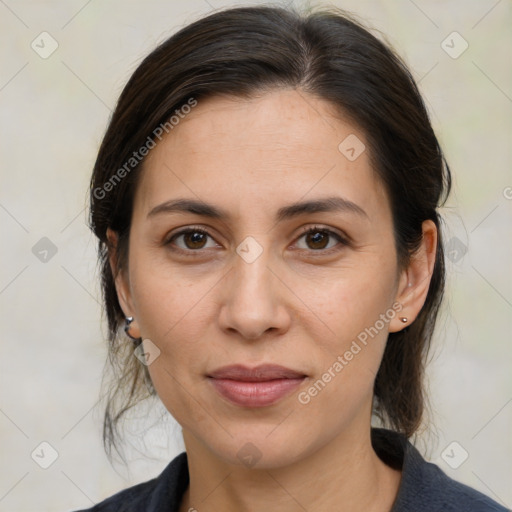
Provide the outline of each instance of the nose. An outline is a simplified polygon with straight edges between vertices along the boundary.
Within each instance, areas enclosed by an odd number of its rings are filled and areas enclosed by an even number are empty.
[[[269,267],[269,260],[266,250],[255,260],[251,262],[236,254],[234,258],[233,268],[226,274],[222,288],[220,313],[218,317],[219,325],[222,330],[229,333],[237,332],[241,338],[248,340],[255,340],[263,337],[265,333],[272,332],[276,335],[286,332],[290,324],[290,311],[285,302],[287,288],[280,279],[277,271]]]

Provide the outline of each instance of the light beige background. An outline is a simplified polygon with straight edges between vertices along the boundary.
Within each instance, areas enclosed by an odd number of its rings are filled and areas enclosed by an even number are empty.
[[[124,487],[156,476],[183,447],[179,427],[169,418],[148,429],[163,409],[148,403],[149,420],[144,423],[135,417],[128,425],[127,451],[128,466],[109,464],[101,445],[100,380],[106,353],[105,330],[102,325],[94,239],[85,225],[88,180],[109,115],[126,80],[147,53],[177,29],[213,9],[235,4],[222,0],[164,1],[30,1],[0,0],[0,46],[1,164],[0,213],[1,231],[0,300],[2,357],[0,363],[0,510],[12,512],[72,510],[87,507]],[[454,195],[443,211],[447,220],[446,239],[462,253],[452,252],[448,264],[450,283],[429,370],[435,429],[418,444],[425,455],[451,475],[512,508],[512,380],[511,376],[512,336],[512,175],[511,171],[512,59],[512,6],[510,0],[420,0],[372,1],[340,0],[333,4],[351,10],[383,33],[409,64],[426,98],[435,128],[455,176]],[[45,30],[59,43],[56,51],[44,60],[30,45]],[[50,239],[58,251],[44,263],[31,249],[43,236]],[[454,30],[464,38],[446,40],[457,51],[467,40],[468,48],[457,59],[447,55],[441,44]],[[470,455],[458,469],[452,469],[440,454],[460,458],[463,449]],[[34,460],[50,462],[51,449],[39,444],[47,441],[59,455],[49,469],[42,469]]]

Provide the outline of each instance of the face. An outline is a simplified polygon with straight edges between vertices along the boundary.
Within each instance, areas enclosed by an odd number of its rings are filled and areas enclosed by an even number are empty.
[[[367,149],[354,159],[366,143],[365,135],[355,126],[333,115],[333,108],[321,99],[292,90],[280,90],[247,100],[216,97],[201,101],[148,155],[136,193],[129,245],[129,265],[115,281],[124,314],[135,316],[132,333],[145,339],[145,349],[156,356],[148,369],[161,400],[183,428],[185,439],[226,461],[238,464],[245,449],[260,454],[262,466],[275,467],[302,459],[341,437],[369,428],[373,385],[389,332],[401,328],[395,300],[406,277],[398,270],[390,207],[385,189],[370,166]],[[250,369],[263,364],[281,365],[296,374],[266,374],[266,383],[238,382],[243,378],[213,379],[216,370],[229,365],[242,365]],[[219,212],[180,209],[170,203],[182,199],[196,201]],[[327,200],[334,199],[316,211],[289,207],[298,203]],[[338,145],[348,137],[352,144]]]

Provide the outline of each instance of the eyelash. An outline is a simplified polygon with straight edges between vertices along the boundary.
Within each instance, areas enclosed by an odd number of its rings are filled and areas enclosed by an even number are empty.
[[[310,252],[315,256],[329,255],[340,250],[344,247],[350,245],[349,239],[327,228],[319,226],[310,227],[304,228],[297,240],[298,240],[310,233],[320,232],[326,234],[330,237],[333,237],[340,243],[334,247],[327,249],[310,250],[306,249],[298,249]],[[189,257],[196,257],[196,253],[204,252],[202,249],[186,249],[171,247],[172,242],[180,236],[192,233],[201,233],[213,239],[213,237],[206,229],[199,227],[189,227],[172,235],[169,239],[164,242],[164,246],[170,246],[172,251],[181,253]]]

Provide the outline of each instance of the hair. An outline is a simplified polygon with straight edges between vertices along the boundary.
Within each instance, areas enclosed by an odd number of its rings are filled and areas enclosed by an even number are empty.
[[[155,129],[168,122],[172,115],[192,98],[199,102],[203,98],[224,95],[245,99],[281,88],[294,88],[328,102],[336,114],[355,123],[366,136],[371,165],[385,188],[391,207],[398,268],[405,268],[422,241],[422,222],[430,218],[439,230],[435,263],[425,303],[414,322],[399,332],[390,333],[374,386],[374,414],[384,425],[411,437],[422,424],[426,395],[423,381],[425,364],[445,286],[445,265],[439,215],[436,209],[446,201],[451,187],[451,173],[431,125],[427,110],[410,71],[390,45],[382,42],[350,14],[332,7],[302,13],[290,8],[260,6],[231,8],[215,12],[186,26],[163,42],[144,59],[129,79],[120,96],[99,149],[90,184],[90,227],[99,240],[98,244],[104,306],[108,322],[109,360],[114,377],[106,393],[107,399],[103,428],[104,445],[110,457],[112,447],[118,449],[119,423],[127,411],[146,397],[156,394],[147,370],[133,355],[134,346],[120,330],[125,320],[117,295],[109,258],[108,227],[119,237],[115,253],[118,271],[128,266],[128,243],[135,190],[144,164],[144,158],[127,171],[126,164],[142,145],[156,142]]]

